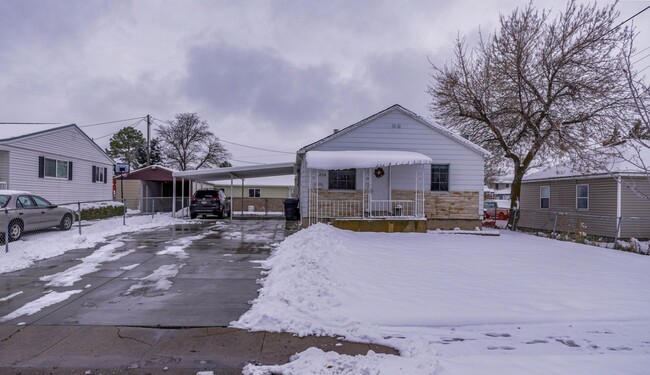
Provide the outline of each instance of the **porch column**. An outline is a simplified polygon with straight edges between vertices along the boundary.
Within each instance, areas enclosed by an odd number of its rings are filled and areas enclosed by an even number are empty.
[[[184,211],[183,212],[185,206],[184,205],[185,190],[184,187],[184,178],[182,178],[181,181],[181,217],[183,217],[185,216]]]
[[[234,199],[233,201],[233,176],[234,175],[230,174],[230,194],[231,200],[230,217],[231,222],[233,218]]]
[[[173,177],[172,180],[172,217],[175,217],[176,207],[176,177]]]

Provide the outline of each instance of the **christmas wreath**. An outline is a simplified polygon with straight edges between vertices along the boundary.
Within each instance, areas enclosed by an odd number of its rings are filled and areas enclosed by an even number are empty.
[[[382,178],[383,177],[385,173],[383,169],[384,168],[379,167],[375,169],[374,172],[375,177],[380,178]]]

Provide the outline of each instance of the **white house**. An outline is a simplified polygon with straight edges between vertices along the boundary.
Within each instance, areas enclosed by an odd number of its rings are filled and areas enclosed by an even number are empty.
[[[394,105],[382,111],[300,149],[297,154],[298,188],[303,225],[321,221],[351,221],[355,219],[370,221],[393,220],[399,225],[399,220],[418,220],[425,223],[427,228],[473,228],[481,225],[483,195],[484,161],[489,152],[441,126],[428,121],[399,105]]]
[[[56,204],[81,201],[112,200],[113,160],[91,139],[76,125],[72,124],[24,135],[0,140],[0,189],[25,190],[45,198]]]

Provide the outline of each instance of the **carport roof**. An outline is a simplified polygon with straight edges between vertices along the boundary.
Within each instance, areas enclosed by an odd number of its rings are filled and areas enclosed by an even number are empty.
[[[231,178],[240,179],[280,176],[285,175],[290,175],[294,174],[295,164],[291,162],[289,163],[279,163],[258,165],[208,169],[185,171],[177,171],[173,172],[173,177],[178,178],[182,178],[205,181],[230,180]]]

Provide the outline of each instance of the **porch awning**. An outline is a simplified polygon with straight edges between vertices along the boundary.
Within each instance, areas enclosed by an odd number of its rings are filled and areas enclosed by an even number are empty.
[[[352,151],[310,151],[306,153],[306,167],[312,169],[325,169],[330,170],[360,168],[374,168],[382,166],[395,165],[422,164],[428,164],[432,163],[432,159],[425,155],[415,152],[401,151],[356,150]]]

